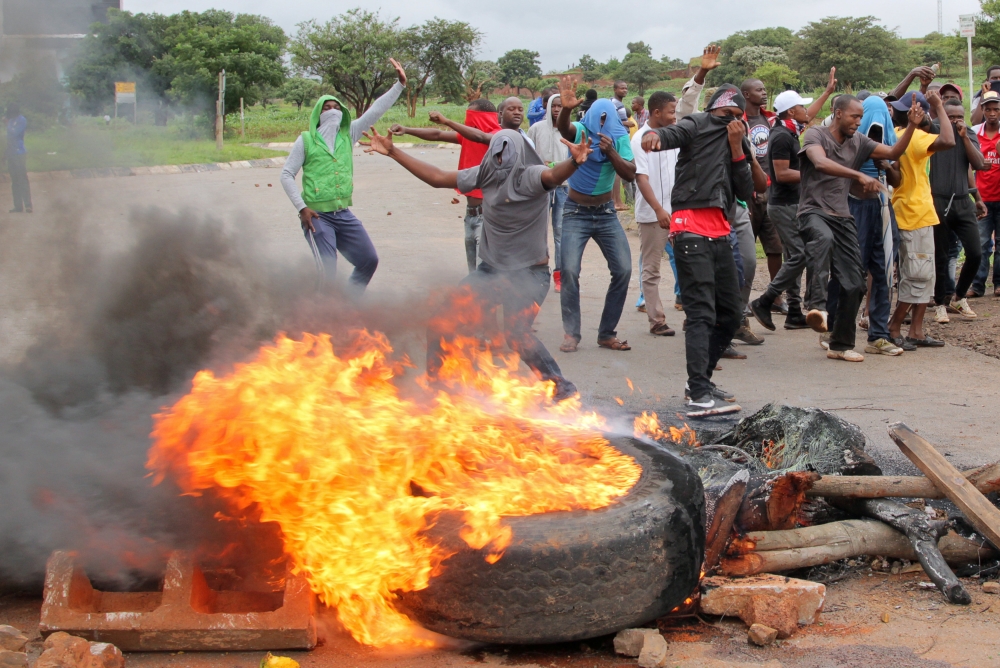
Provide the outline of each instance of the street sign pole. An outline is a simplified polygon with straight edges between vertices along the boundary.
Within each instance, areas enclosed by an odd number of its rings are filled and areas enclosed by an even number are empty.
[[[960,31],[960,36],[967,38],[969,86],[967,96],[970,105],[975,93],[973,79],[973,68],[972,39],[976,34],[976,15],[973,14],[959,15]]]

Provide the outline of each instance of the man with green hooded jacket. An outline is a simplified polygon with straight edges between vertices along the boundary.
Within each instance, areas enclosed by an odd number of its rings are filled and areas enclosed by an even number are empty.
[[[353,146],[361,137],[363,131],[374,125],[396,101],[406,85],[406,73],[397,61],[389,59],[398,74],[398,81],[356,120],[352,122],[350,112],[335,96],[323,95],[317,102],[310,117],[310,130],[301,134],[295,142],[282,170],[280,183],[298,212],[306,239],[312,236],[323,261],[327,281],[332,281],[336,272],[338,250],[355,267],[348,284],[358,293],[363,292],[377,268],[378,257],[373,244],[361,221],[351,212],[353,185]],[[301,195],[295,181],[300,168],[303,172]]]

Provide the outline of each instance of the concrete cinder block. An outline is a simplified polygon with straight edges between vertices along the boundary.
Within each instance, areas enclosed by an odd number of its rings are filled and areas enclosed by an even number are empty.
[[[767,646],[773,643],[776,639],[778,634],[777,630],[758,623],[751,625],[748,631],[748,640],[754,644],[760,646]]]
[[[653,634],[645,634],[643,646],[638,658],[638,665],[642,668],[663,668],[666,664],[668,647],[666,641],[657,630]]]
[[[191,558],[182,553],[174,553],[168,561],[161,591],[129,593],[105,592],[94,589],[84,571],[76,564],[73,553],[57,551],[48,560],[40,627],[44,636],[62,631],[93,641],[111,643],[124,651],[249,651],[283,649],[310,649],[316,646],[315,601],[310,588],[304,578],[287,574],[284,592],[219,591],[211,589],[201,571]]]
[[[817,621],[825,599],[825,586],[818,583],[773,575],[766,574],[743,578],[732,578],[719,576],[702,579],[701,588],[700,611],[706,614],[739,617],[749,625],[759,623],[777,630],[779,639],[790,637],[800,625],[808,625]]]
[[[613,641],[615,652],[622,655],[632,657],[638,657],[642,650],[647,635],[652,634],[659,635],[659,630],[650,628],[634,628],[630,629],[625,629],[617,633]]]

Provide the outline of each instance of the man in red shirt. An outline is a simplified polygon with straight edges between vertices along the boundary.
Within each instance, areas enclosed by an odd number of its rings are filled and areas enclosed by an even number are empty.
[[[990,267],[990,256],[993,255],[993,276],[994,296],[1000,296],[1000,252],[993,254],[996,246],[994,237],[1000,238],[1000,160],[997,143],[1000,138],[1000,95],[994,91],[990,90],[983,93],[980,105],[985,121],[974,128],[981,152],[988,166],[988,170],[976,171],[976,183],[978,192],[986,206],[986,215],[979,220],[980,241],[982,242],[983,255],[980,267],[967,296],[972,297],[980,297],[985,294],[986,282]]]

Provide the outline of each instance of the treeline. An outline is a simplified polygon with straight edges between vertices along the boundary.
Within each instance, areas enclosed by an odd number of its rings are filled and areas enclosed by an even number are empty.
[[[393,57],[405,65],[409,80],[404,98],[411,116],[428,97],[445,102],[465,102],[507,86],[536,92],[556,80],[543,77],[538,52],[523,48],[509,50],[495,61],[480,58],[481,32],[469,23],[435,18],[413,26],[401,26],[398,20],[359,7],[324,22],[314,20],[301,23],[291,37],[266,17],[215,10],[167,15],[110,11],[107,23],[93,25],[64,81],[79,111],[102,114],[112,105],[114,81],[137,81],[140,103],[153,109],[162,124],[172,109],[191,108],[212,115],[218,91],[218,71],[226,70],[225,106],[231,112],[242,98],[249,106],[278,98],[308,106],[322,92],[335,92],[359,112],[396,80],[388,58]],[[946,74],[960,75],[965,59],[965,41],[955,35],[930,34],[921,40],[905,40],[872,16],[856,18],[831,17],[810,23],[796,33],[784,27],[742,31],[719,40],[721,66],[711,72],[709,84],[738,83],[750,75],[764,80],[770,90],[822,86],[831,66],[836,66],[841,87],[878,88],[893,84],[914,66],[939,63]],[[585,53],[570,70],[588,83],[603,79],[624,79],[640,93],[675,70],[684,69],[689,61],[669,56],[653,57],[653,46],[640,41],[627,43],[627,55],[602,63]],[[1000,0],[984,0],[975,42],[977,59],[1000,62]]]

